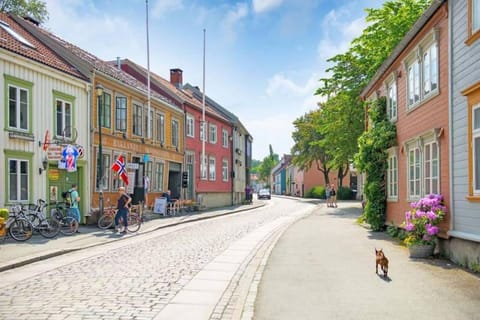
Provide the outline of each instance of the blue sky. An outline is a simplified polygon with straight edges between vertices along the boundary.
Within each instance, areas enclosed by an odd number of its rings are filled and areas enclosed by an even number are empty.
[[[169,80],[169,69],[174,68],[183,69],[183,81],[202,88],[203,60],[203,29],[206,29],[206,94],[237,115],[253,137],[253,158],[259,160],[268,155],[270,143],[275,153],[281,155],[290,153],[293,142],[291,136],[294,120],[316,107],[321,98],[314,95],[319,79],[327,76],[325,71],[328,67],[327,59],[347,50],[350,41],[361,33],[365,26],[365,8],[378,8],[385,0],[261,0],[217,1],[173,0],[148,0],[150,58],[150,70]],[[44,27],[66,40],[105,60],[113,60],[117,57],[127,58],[147,67],[146,38],[146,0],[46,0],[50,19]]]

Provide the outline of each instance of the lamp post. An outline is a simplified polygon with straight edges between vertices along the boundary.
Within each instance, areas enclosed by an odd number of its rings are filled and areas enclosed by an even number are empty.
[[[99,144],[97,160],[99,165],[97,176],[99,191],[99,205],[100,211],[98,218],[103,214],[104,206],[103,183],[103,161],[102,156],[103,152],[102,147],[102,113],[103,105],[102,107],[103,93],[103,86],[97,82],[96,88],[95,86],[97,97],[97,107],[98,129]]]

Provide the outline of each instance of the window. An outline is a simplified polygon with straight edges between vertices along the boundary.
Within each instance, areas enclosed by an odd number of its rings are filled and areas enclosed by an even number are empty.
[[[200,170],[201,174],[201,178],[202,180],[206,180],[207,178],[207,164],[208,160],[206,154],[203,158],[202,155],[202,153],[200,153],[201,164],[199,165],[201,166]]]
[[[228,160],[224,159],[223,158],[222,165],[222,180],[224,181],[228,181]]]
[[[438,63],[437,44],[435,43],[427,49],[423,56],[423,95],[426,96],[438,88]]]
[[[159,142],[164,143],[165,131],[165,116],[162,114],[158,113],[157,115],[156,126],[156,137]]]
[[[148,178],[152,178],[153,162],[151,161],[147,161],[145,164],[144,175],[148,177]],[[152,190],[151,181],[150,182],[149,191],[151,191]],[[144,184],[144,181],[143,182]],[[144,186],[145,188],[145,185]]]
[[[154,173],[154,177],[153,186],[154,190],[158,191],[162,191],[163,190],[164,178],[164,163],[162,162],[159,162],[155,163]]]
[[[178,120],[172,119],[172,125],[171,142],[172,146],[177,147],[179,146],[179,124]]]
[[[420,79],[419,66],[419,62],[420,61],[416,60],[408,67],[408,106],[412,105],[416,103],[420,100],[420,91],[419,87]]]
[[[6,122],[8,129],[26,132],[32,131],[31,123],[32,97],[31,98],[33,84],[23,80],[11,77],[12,76],[4,75],[7,90],[6,95],[9,103],[6,106],[5,114],[8,114],[7,118],[9,122]]]
[[[112,191],[117,191],[119,187],[125,186],[125,185],[122,178],[114,171],[109,168],[111,167],[107,167],[107,171],[108,170],[112,172]],[[112,158],[116,160],[121,154],[114,153],[114,157]],[[125,154],[123,154],[125,160],[125,162],[127,158]]]
[[[408,195],[412,198],[416,198],[420,197],[420,150],[418,146],[413,148],[409,149],[408,156]]]
[[[480,82],[477,83],[462,91],[462,95],[467,97],[468,110],[467,131],[467,141],[468,145],[467,149],[468,155],[468,194],[466,198],[471,201],[480,201]]]
[[[225,129],[223,129],[222,132],[222,145],[224,148],[228,148],[228,131]]]
[[[432,31],[431,33],[426,39],[423,44],[420,44],[419,47],[410,54],[410,58],[407,58],[407,104],[409,109],[412,108],[422,101],[433,95],[438,93],[439,82],[438,71],[439,62],[438,57],[438,45],[435,39],[436,37]]]
[[[67,138],[71,138],[72,130],[64,130],[67,128],[71,128],[72,124],[72,103],[58,99],[56,101],[56,136],[64,136]]]
[[[116,97],[116,127],[115,129],[119,131],[126,132],[127,128],[127,98],[125,97]]]
[[[206,138],[206,122],[201,122],[200,127],[200,134],[199,132],[200,137],[200,141],[206,141],[205,136]]]
[[[213,124],[210,124],[209,129],[209,139],[210,143],[215,144],[217,141],[217,126]]]
[[[188,114],[186,118],[187,122],[187,130],[186,135],[189,137],[194,137],[195,127],[194,121],[195,121],[193,116]]]
[[[15,201],[25,202],[29,200],[28,196],[29,194],[29,161],[24,159],[8,158],[8,195],[9,193],[8,200],[12,202]]]
[[[387,185],[388,197],[390,199],[397,199],[398,195],[398,159],[396,155],[397,154],[394,154],[389,156],[388,161],[388,170],[387,174],[388,186]]]
[[[392,82],[387,85],[387,115],[389,120],[394,122],[397,118],[397,91],[396,80],[393,80]]]
[[[107,128],[111,128],[111,96],[109,93],[105,92],[103,94],[103,100],[101,106],[100,114],[101,126]]]
[[[468,0],[468,32],[466,44],[470,45],[480,38],[480,0]]]
[[[209,179],[210,181],[214,181],[216,180],[215,159],[214,157],[209,157]]]
[[[143,110],[142,106],[135,104],[134,103],[133,112],[133,134],[139,136],[143,135],[142,134],[142,126]]]
[[[147,138],[153,137],[152,132],[153,134],[153,112],[151,109],[150,113],[150,117],[148,117],[148,108],[145,108],[144,112],[145,116],[145,127],[144,131],[146,135],[146,139]]]
[[[439,194],[439,155],[438,146],[436,142],[432,142],[424,145],[424,185],[425,195],[433,194]]]
[[[103,170],[102,175],[103,173],[103,181],[101,176],[100,175],[100,163],[97,159],[96,178],[96,190],[99,191],[101,186],[103,186],[103,190],[109,190],[109,186],[110,166],[110,154],[107,154],[103,153],[101,158],[103,163]],[[97,153],[98,155],[98,151],[97,149]]]

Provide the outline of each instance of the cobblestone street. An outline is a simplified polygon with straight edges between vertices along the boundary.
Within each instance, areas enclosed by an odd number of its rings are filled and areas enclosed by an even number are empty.
[[[179,292],[188,283],[209,263],[237,241],[260,228],[279,221],[271,230],[281,224],[292,222],[314,206],[293,201],[279,200],[278,204],[270,204],[262,208],[220,218],[167,229],[152,233],[146,237],[121,240],[116,246],[106,245],[89,252],[79,252],[38,262],[46,271],[31,277],[26,276],[22,279],[8,286],[0,298],[0,318],[5,319],[154,319]],[[22,267],[9,272],[17,273],[28,272]],[[220,307],[216,307],[217,317],[225,311]],[[266,230],[262,235],[263,238],[270,236]],[[293,218],[281,220],[285,217]]]

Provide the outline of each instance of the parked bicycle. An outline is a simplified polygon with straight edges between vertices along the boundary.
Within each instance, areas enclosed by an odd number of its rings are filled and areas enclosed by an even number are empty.
[[[49,204],[55,206],[51,210],[51,216],[56,220],[57,220],[60,225],[60,233],[68,236],[72,235],[78,231],[79,225],[78,221],[72,216],[69,213],[66,203],[62,202],[57,202]]]
[[[7,234],[16,241],[20,241],[22,242],[27,240],[31,238],[33,234],[33,226],[24,215],[21,205],[14,205],[9,212],[8,219],[5,226]],[[4,242],[7,237],[7,235],[4,238]]]
[[[98,221],[98,227],[105,230],[113,227],[115,222],[115,216],[118,210],[114,206],[110,206],[107,208],[105,208],[103,213]],[[141,212],[138,212],[138,205],[129,210],[127,217],[128,221],[127,226],[127,230],[130,232],[136,232],[141,228],[142,219]],[[123,227],[123,222],[122,217],[119,221],[119,227]]]
[[[26,210],[26,218],[30,221],[33,226],[35,231],[39,232],[43,237],[48,238],[53,238],[59,234],[60,230],[60,223],[55,219],[46,213],[46,209],[47,205],[45,201],[41,199],[38,199],[35,205],[30,204],[28,210]],[[21,209],[24,210],[24,208]]]

